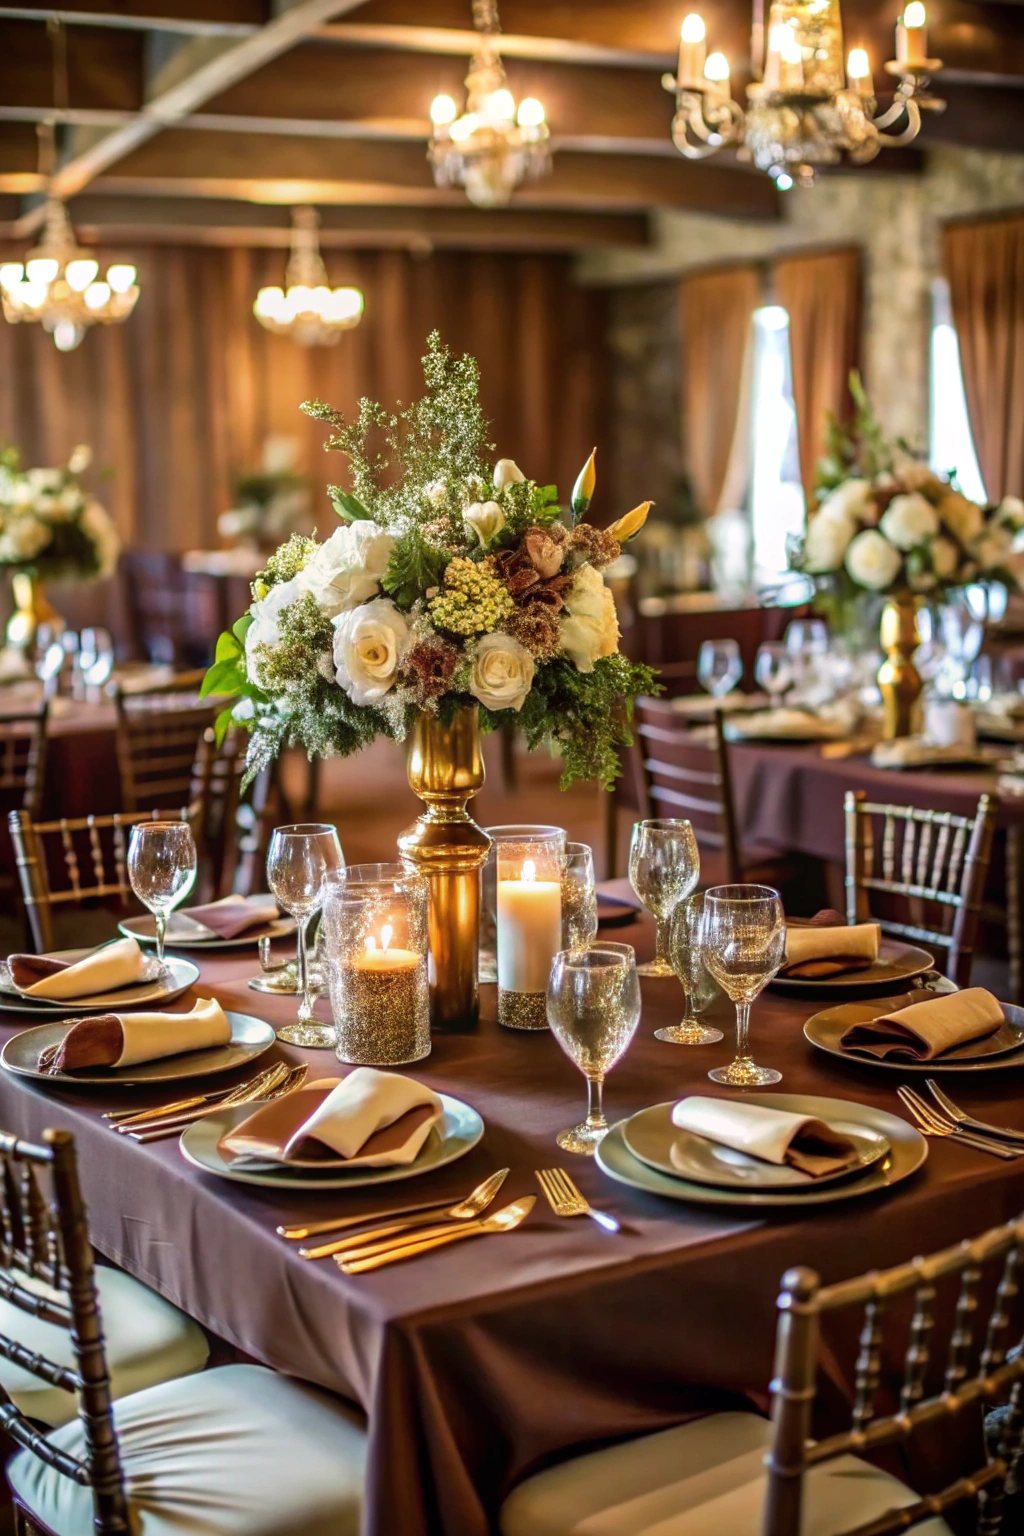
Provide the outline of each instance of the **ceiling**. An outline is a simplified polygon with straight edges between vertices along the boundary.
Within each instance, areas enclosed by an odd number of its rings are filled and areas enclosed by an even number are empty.
[[[648,239],[648,213],[655,208],[691,209],[766,221],[778,216],[778,195],[771,181],[723,154],[701,164],[684,160],[670,144],[671,101],[660,75],[672,67],[681,16],[696,0],[503,0],[503,53],[513,94],[539,96],[546,106],[555,152],[553,174],[519,191],[507,210],[474,210],[460,191],[435,189],[425,155],[429,104],[440,91],[462,100],[462,82],[473,43],[469,0],[89,0],[74,0],[62,10],[68,86],[59,118],[57,183],[84,238],[286,244],[291,204],[314,201],[322,211],[324,245],[484,246],[573,250],[601,244],[640,245]],[[949,103],[945,114],[928,114],[921,142],[1024,150],[1024,2],[929,0],[930,52],[946,62],[937,90]],[[46,25],[52,6],[0,4],[0,234],[30,236],[41,220],[36,124],[55,115],[53,52]],[[897,0],[843,0],[846,44],[867,47],[876,75],[892,52]],[[727,52],[739,87],[749,44],[750,0],[703,0],[710,47]],[[912,174],[921,166],[920,150],[882,151],[879,169]]]

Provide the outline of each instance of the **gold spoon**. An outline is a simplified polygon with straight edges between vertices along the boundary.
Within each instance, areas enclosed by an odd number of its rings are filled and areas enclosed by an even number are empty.
[[[414,1257],[463,1238],[507,1232],[516,1228],[532,1210],[536,1197],[528,1194],[489,1217],[460,1226],[433,1236],[422,1235],[416,1240],[403,1244],[388,1245],[385,1251],[356,1260],[344,1261],[340,1255],[335,1257],[335,1261],[346,1274],[360,1273]]]
[[[350,1235],[315,1247],[299,1249],[300,1256],[306,1259],[314,1259],[337,1254],[347,1257],[347,1250],[354,1252],[396,1233],[420,1226],[430,1227],[446,1220],[463,1221],[478,1217],[493,1200],[509,1172],[508,1168],[497,1171],[480,1184],[466,1199],[447,1208],[436,1209],[360,1233],[354,1236]]]

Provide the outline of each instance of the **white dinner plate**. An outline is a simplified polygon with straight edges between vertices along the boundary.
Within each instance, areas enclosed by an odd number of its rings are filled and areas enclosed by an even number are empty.
[[[171,913],[166,934],[166,944],[176,949],[195,952],[202,952],[235,949],[256,945],[261,938],[280,939],[295,933],[295,921],[290,917],[284,916],[252,928],[231,939],[221,938],[190,917],[188,909]],[[136,938],[140,943],[154,944],[156,940],[154,916],[147,914],[126,919],[119,924],[119,930],[123,935]]]
[[[0,1011],[36,1018],[110,1012],[169,1003],[179,997],[192,986],[199,976],[199,968],[194,962],[180,957],[165,956],[165,973],[161,972],[155,958],[151,959],[141,981],[79,1000],[56,1001],[26,997],[15,988],[11,979],[7,961],[0,961]],[[88,948],[52,952],[51,958],[74,962],[93,952]]]

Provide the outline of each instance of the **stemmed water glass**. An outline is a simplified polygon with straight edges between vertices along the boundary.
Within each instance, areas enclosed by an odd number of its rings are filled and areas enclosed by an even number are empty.
[[[684,1017],[680,1024],[657,1029],[654,1036],[663,1041],[685,1045],[713,1044],[723,1039],[722,1030],[700,1023],[697,1016],[710,1004],[717,992],[715,981],[707,970],[701,946],[701,930],[704,914],[704,894],[696,891],[678,904],[671,919],[671,954],[676,973],[684,988],[685,998]]]
[[[90,627],[81,630],[78,660],[81,675],[87,687],[98,688],[108,681],[113,670],[115,651],[111,635],[104,627]]]
[[[636,1031],[641,1011],[641,998],[633,947],[628,945],[602,942],[582,951],[562,950],[553,959],[547,991],[547,1017],[551,1028],[562,1049],[586,1076],[588,1087],[588,1111],[585,1121],[556,1135],[556,1142],[563,1150],[591,1156],[609,1128],[603,1112],[603,1084],[606,1075],[624,1054]]]
[[[743,675],[743,663],[738,643],[735,639],[724,638],[707,640],[702,643],[698,654],[697,676],[701,686],[715,698],[723,697],[736,687]]]
[[[644,819],[634,825],[629,856],[629,878],[634,891],[647,910],[655,917],[657,925],[656,959],[639,967],[639,975],[657,977],[673,977],[675,973],[671,958],[671,918],[676,905],[694,890],[699,880],[700,862],[696,839],[689,819]]]
[[[583,843],[567,842],[561,859],[562,877],[562,946],[567,950],[583,950],[596,938],[598,930],[598,910],[594,864],[591,846]]]
[[[750,1005],[783,964],[785,952],[785,920],[780,893],[767,886],[740,884],[714,887],[705,892],[701,937],[702,954],[709,973],[736,1005],[736,1057],[729,1066],[709,1071],[710,1079],[731,1087],[757,1087],[781,1081],[781,1072],[754,1064],[748,1044]]]
[[[197,852],[191,829],[187,822],[146,821],[132,828],[127,859],[129,880],[133,892],[154,916],[157,962],[165,970],[164,959],[166,927],[170,914],[191,891],[197,872]]]
[[[336,829],[333,825],[321,823],[292,824],[274,830],[268,851],[267,874],[269,887],[278,902],[296,921],[298,983],[300,994],[298,1022],[276,1031],[279,1038],[296,1045],[334,1049],[335,1027],[318,1023],[313,1018],[315,999],[311,978],[307,945],[307,930],[310,919],[321,908],[325,882],[330,874],[344,871],[345,863]]]
[[[783,694],[792,684],[794,680],[790,655],[785,645],[777,641],[766,641],[760,645],[756,656],[754,673],[756,682],[770,697],[773,704],[777,703]]]

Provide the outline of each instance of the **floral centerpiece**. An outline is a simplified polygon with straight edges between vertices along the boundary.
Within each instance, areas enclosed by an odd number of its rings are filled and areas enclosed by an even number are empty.
[[[258,550],[273,549],[299,527],[310,525],[306,521],[310,505],[309,482],[295,469],[297,446],[296,440],[290,436],[274,435],[265,440],[260,468],[237,477],[233,488],[234,506],[218,517],[218,531],[228,542]]]

